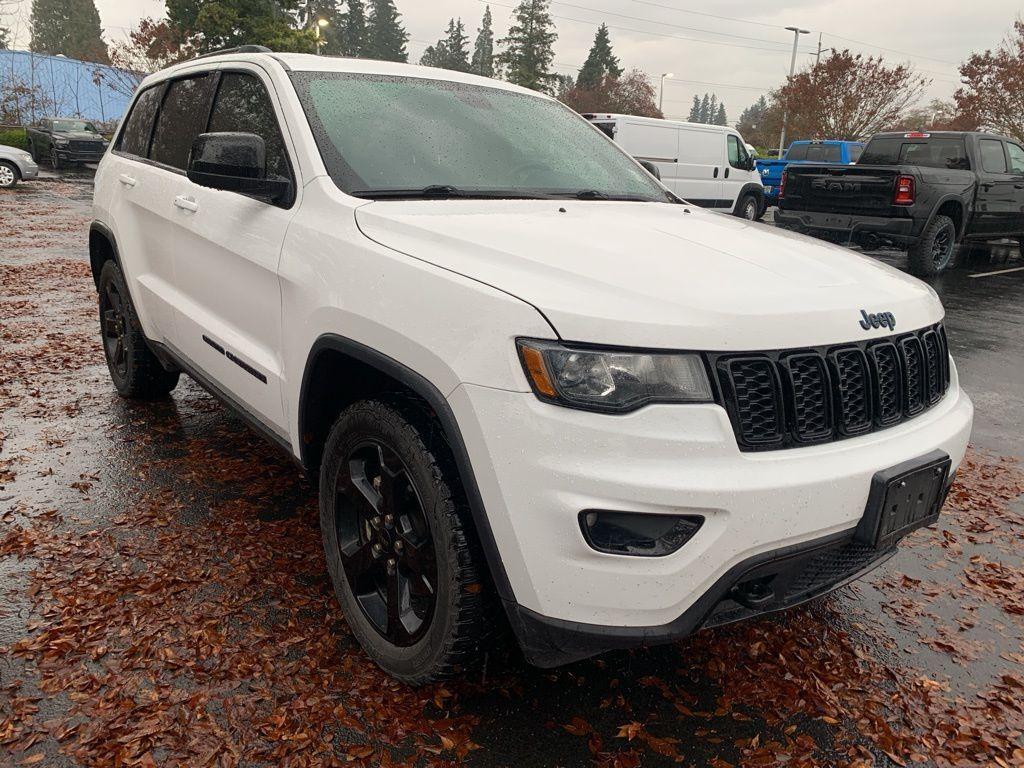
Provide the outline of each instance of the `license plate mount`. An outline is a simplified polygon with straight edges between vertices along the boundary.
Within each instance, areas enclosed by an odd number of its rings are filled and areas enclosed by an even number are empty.
[[[916,529],[933,524],[938,518],[945,500],[951,467],[951,458],[940,450],[923,457],[909,461],[878,473],[874,476],[865,513],[857,529],[855,537],[860,542],[882,550],[890,549],[901,539]]]

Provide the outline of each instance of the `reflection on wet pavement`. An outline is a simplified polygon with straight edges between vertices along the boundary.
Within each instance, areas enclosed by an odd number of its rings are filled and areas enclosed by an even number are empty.
[[[551,672],[529,668],[508,648],[491,660],[486,676],[420,689],[409,689],[380,674],[353,642],[332,594],[320,546],[315,493],[290,462],[189,381],[168,402],[143,406],[118,400],[108,382],[96,331],[94,293],[85,248],[90,187],[86,180],[26,184],[0,199],[0,755],[0,765],[295,765],[653,766],[1024,765],[1024,545],[1024,472],[1008,457],[1021,454],[1024,272],[977,279],[970,274],[1020,264],[1016,254],[991,254],[933,282],[949,309],[948,327],[963,381],[979,405],[977,441],[939,526],[915,533],[889,563],[866,579],[802,609],[700,634],[669,647],[610,654]]]

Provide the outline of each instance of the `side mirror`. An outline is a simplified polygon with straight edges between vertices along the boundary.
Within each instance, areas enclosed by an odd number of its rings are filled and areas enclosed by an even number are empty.
[[[661,177],[660,171],[655,164],[649,161],[643,160],[638,160],[641,166],[645,168],[650,174],[660,181]]]
[[[187,172],[188,179],[198,185],[214,189],[229,191],[256,198],[277,202],[287,197],[291,190],[291,182],[286,179],[268,177],[266,171],[266,149],[264,140],[256,134],[220,132],[201,134],[194,141],[190,155]]]

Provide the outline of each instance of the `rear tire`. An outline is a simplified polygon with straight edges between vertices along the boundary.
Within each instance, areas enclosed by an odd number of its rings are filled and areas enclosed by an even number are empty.
[[[908,263],[910,272],[916,276],[927,277],[938,275],[954,266],[957,249],[957,229],[952,219],[944,215],[937,215],[928,225],[917,242],[912,245],[908,251]]]
[[[369,400],[355,403],[340,414],[327,439],[320,477],[320,518],[327,563],[335,591],[352,633],[369,656],[388,674],[411,685],[420,685],[454,676],[476,666],[498,623],[491,610],[494,605],[486,579],[486,563],[471,526],[469,509],[450,452],[437,424],[413,405]]]
[[[17,168],[13,165],[4,161],[0,161],[0,188],[12,188],[17,185],[20,179],[20,174]]]
[[[122,273],[116,262],[108,259],[101,272],[99,287],[99,306],[102,341],[110,375],[116,389],[121,396],[128,399],[153,400],[165,397],[176,387],[180,376],[179,371],[167,371],[149,348],[133,305]]]

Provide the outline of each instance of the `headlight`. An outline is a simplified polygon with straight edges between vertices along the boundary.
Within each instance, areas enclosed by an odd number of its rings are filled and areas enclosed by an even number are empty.
[[[553,342],[520,339],[518,347],[522,363],[536,395],[543,400],[571,407],[604,412],[623,412],[635,410],[647,404],[657,402],[700,403],[713,402],[714,398],[702,358],[695,354],[656,353],[569,347]]]
[[[66,146],[70,143],[68,139],[62,138],[55,138],[53,143],[58,146]]]

